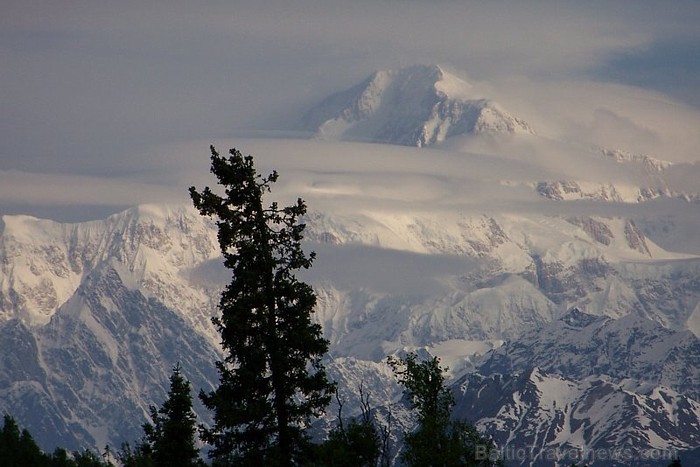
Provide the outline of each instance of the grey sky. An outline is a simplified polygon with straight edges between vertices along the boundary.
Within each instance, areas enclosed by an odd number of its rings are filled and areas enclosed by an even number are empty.
[[[586,82],[631,84],[666,93],[670,98],[700,108],[700,30],[700,5],[697,1],[501,2],[413,0],[315,0],[196,2],[187,1],[121,2],[4,0],[0,17],[0,183],[0,211],[46,214],[56,205],[55,217],[75,217],[75,199],[82,199],[85,206],[107,206],[107,210],[148,199],[158,200],[187,185],[187,170],[206,170],[206,148],[210,141],[234,136],[244,130],[287,129],[301,110],[326,95],[353,85],[375,70],[419,63],[441,63],[460,71],[476,81],[502,83],[517,79],[529,82]],[[26,188],[36,185],[35,196],[12,198],[8,187],[13,183]],[[177,172],[169,162],[168,148],[178,146]],[[202,158],[201,165],[181,157],[183,146],[192,150],[192,158]],[[621,123],[625,118],[602,112],[596,118]]]

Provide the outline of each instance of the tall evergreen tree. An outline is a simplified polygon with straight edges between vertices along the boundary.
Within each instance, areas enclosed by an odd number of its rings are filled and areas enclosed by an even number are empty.
[[[143,458],[152,457],[152,464],[156,467],[180,466],[185,467],[202,465],[195,439],[196,427],[196,417],[192,409],[192,400],[189,382],[183,377],[179,363],[174,367],[170,380],[170,387],[167,399],[159,409],[153,406],[150,407],[152,422],[143,425],[147,446],[138,446],[137,450]]]
[[[235,149],[231,149],[227,158],[220,156],[212,145],[211,150],[211,170],[224,190],[223,197],[207,187],[199,193],[193,186],[189,191],[194,205],[202,215],[217,217],[218,238],[225,265],[232,273],[231,281],[222,294],[219,306],[222,315],[213,319],[221,334],[226,359],[217,363],[220,378],[219,387],[210,393],[199,395],[205,405],[214,411],[214,425],[204,431],[203,439],[213,445],[212,456],[216,462],[255,465],[291,465],[301,462],[307,443],[305,429],[312,417],[322,414],[330,400],[333,386],[328,380],[321,359],[328,349],[328,342],[323,338],[320,326],[310,319],[317,300],[311,286],[296,279],[293,271],[310,268],[314,255],[305,255],[300,244],[305,226],[298,219],[306,213],[306,204],[300,199],[289,207],[279,208],[276,202],[265,207],[263,197],[277,179],[276,171],[266,177],[258,176],[251,156],[244,157]]]

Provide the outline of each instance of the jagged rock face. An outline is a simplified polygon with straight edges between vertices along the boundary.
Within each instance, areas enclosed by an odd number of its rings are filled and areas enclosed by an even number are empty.
[[[597,242],[606,245],[610,245],[613,235],[613,234],[609,227],[604,223],[596,220],[590,217],[585,218],[572,218],[566,219],[571,223],[580,227]]]
[[[356,87],[329,97],[305,115],[302,125],[308,130],[315,132],[318,137],[333,139],[350,139],[421,147],[435,145],[454,135],[488,133],[521,133],[534,134],[534,130],[524,121],[509,114],[494,102],[488,99],[467,97],[469,85],[436,66],[413,66],[395,70],[378,72]]]
[[[619,163],[625,163],[632,162],[641,164],[648,173],[653,174],[662,172],[673,165],[671,162],[657,159],[643,154],[634,154],[627,151],[616,149],[601,149],[600,153],[604,156],[612,159]]]
[[[400,394],[387,369],[378,363],[388,354],[413,349],[453,349],[452,374],[459,375],[484,363],[466,347],[476,345],[481,354],[505,341],[509,360],[494,351],[491,372],[523,365],[516,357],[558,355],[562,360],[538,362],[544,370],[565,372],[566,362],[635,379],[623,389],[641,392],[640,374],[657,374],[648,384],[683,389],[697,383],[697,363],[683,355],[698,352],[692,336],[648,325],[682,328],[700,302],[699,261],[655,261],[664,254],[625,219],[596,217],[574,219],[545,216],[494,215],[393,214],[367,211],[359,215],[334,215],[313,211],[306,218],[309,247],[319,253],[316,265],[306,274],[318,293],[317,318],[331,342],[331,372],[351,393],[361,381],[371,382],[377,404],[388,405]],[[0,240],[0,281],[4,304],[0,338],[1,348],[19,348],[0,361],[1,408],[17,415],[44,445],[74,447],[114,445],[137,438],[148,405],[162,403],[171,366],[179,359],[195,393],[214,384],[218,337],[209,323],[227,272],[220,264],[214,227],[189,209],[147,207],[131,210],[103,221],[70,225],[25,218],[6,218],[6,232]],[[555,321],[574,304],[596,314],[617,318],[633,313],[649,318],[640,326],[582,314]],[[560,337],[528,348],[528,330],[548,329],[552,321],[562,328]],[[27,293],[50,283],[56,305]],[[576,332],[596,335],[592,345],[576,336]],[[642,362],[635,366],[616,359],[617,355]],[[357,271],[337,275],[339,266]],[[349,396],[348,413],[358,401]]]
[[[539,194],[548,199],[561,201],[563,200],[584,199],[604,201],[625,202],[629,200],[619,192],[615,185],[611,184],[593,184],[568,180],[549,181],[538,182],[536,189]],[[655,193],[645,188],[632,200],[637,202],[655,198]],[[645,198],[646,193],[650,193],[650,198]]]
[[[110,217],[106,220],[74,224],[64,224],[22,216],[5,217],[5,228],[0,241],[0,251],[3,255],[0,264],[0,295],[1,313],[9,318],[19,316],[30,326],[45,324],[60,306],[74,294],[84,278],[94,269],[107,262],[115,262],[134,282],[133,286],[141,289],[147,294],[158,298],[173,309],[180,311],[201,332],[214,336],[215,332],[209,320],[216,308],[219,283],[213,284],[199,281],[199,276],[211,261],[220,257],[215,233],[211,225],[191,208],[175,207],[141,206]]]
[[[101,221],[78,224],[63,224],[24,217],[5,218],[5,229],[0,240],[0,294],[3,320],[0,336],[4,356],[0,365],[1,409],[17,417],[48,450],[59,444],[69,449],[98,448],[138,439],[150,405],[159,405],[165,398],[171,369],[179,360],[185,375],[193,382],[193,394],[201,388],[211,388],[217,377],[213,364],[219,355],[210,318],[214,314],[219,286],[199,280],[212,258],[217,258],[216,237],[211,225],[191,210],[143,206]],[[210,416],[198,405],[203,420]]]
[[[600,280],[611,274],[611,267],[601,258],[583,258],[573,265],[566,265],[560,261],[546,261],[537,255],[533,258],[535,266],[535,274],[534,279],[539,290],[556,304],[574,303],[591,293],[601,291]]]
[[[627,220],[625,224],[625,238],[629,247],[640,252],[645,254],[651,256],[648,246],[646,244],[645,238],[641,231],[638,228],[633,221]]]
[[[467,418],[493,437],[513,465],[568,465],[567,461],[584,461],[594,465],[666,465],[670,462],[644,464],[641,459],[655,448],[656,454],[669,456],[677,451],[692,450],[698,446],[700,405],[698,401],[700,340],[688,331],[674,332],[653,321],[632,314],[618,319],[591,315],[574,309],[563,317],[537,330],[533,330],[485,355],[474,373],[457,381],[453,387],[456,400],[455,416]],[[596,451],[615,458],[595,458]],[[696,458],[692,453],[683,459]]]
[[[577,217],[566,219],[571,223],[580,227],[592,238],[597,242],[609,246],[614,238],[614,234],[606,223],[591,217]],[[632,220],[626,219],[624,226],[624,235],[627,246],[632,249],[651,257],[652,255],[647,244],[643,233]]]
[[[453,416],[470,420],[492,437],[505,454],[509,465],[556,465],[569,465],[574,461],[583,461],[598,466],[621,465],[643,465],[639,460],[649,449],[666,449],[668,453],[696,446],[700,430],[697,421],[700,414],[700,404],[693,399],[669,389],[656,388],[648,392],[635,392],[600,378],[591,378],[577,382],[533,368],[521,374],[484,376],[473,374],[465,377],[455,385],[457,402]],[[615,458],[595,458],[595,452],[615,453]]]
[[[639,385],[665,386],[700,401],[700,339],[688,331],[672,331],[651,320],[631,314],[616,320],[587,314],[574,309],[563,317],[538,329],[527,332],[514,342],[507,343],[489,354],[478,370],[484,374],[501,373],[523,373],[534,365],[545,371],[574,380],[582,380],[588,377],[604,375],[619,383],[629,379],[637,381]]]
[[[557,201],[576,200],[588,200],[629,203],[640,203],[660,198],[676,198],[693,202],[698,200],[698,193],[674,192],[665,187],[651,186],[631,186],[571,180],[557,180],[555,181],[540,181],[535,184],[535,191],[544,198]]]
[[[610,245],[614,236],[607,224],[591,217],[584,218],[572,218],[566,219],[571,223],[580,227],[597,242],[606,245]],[[645,239],[644,235],[632,220],[626,219],[624,226],[624,237],[628,247],[641,253],[647,256],[652,256]]]
[[[43,446],[59,445],[71,449],[106,445],[119,446],[122,442],[138,439],[150,404],[159,405],[166,397],[170,370],[178,361],[195,388],[211,389],[216,379],[214,364],[219,354],[210,341],[195,331],[178,314],[155,299],[145,297],[140,291],[128,289],[115,269],[107,266],[92,271],[70,299],[57,310],[48,324],[32,331],[15,319],[4,324],[1,335],[7,348],[16,349],[15,357],[5,358],[0,377],[3,410],[19,416]],[[210,419],[199,404],[195,404],[203,421]]]

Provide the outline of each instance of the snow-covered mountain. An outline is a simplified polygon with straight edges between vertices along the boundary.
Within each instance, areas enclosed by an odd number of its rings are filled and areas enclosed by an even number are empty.
[[[308,201],[306,248],[317,251],[316,263],[300,277],[314,286],[318,297],[317,319],[331,343],[327,364],[348,402],[343,412],[350,415],[359,408],[355,390],[362,384],[381,414],[392,408],[398,430],[411,427],[410,415],[401,412],[401,393],[383,359],[407,351],[440,356],[455,384],[458,411],[494,437],[501,447],[534,447],[539,460],[544,449],[600,449],[622,443],[634,449],[697,449],[700,315],[700,208],[697,183],[700,163],[668,163],[663,157],[563,142],[536,135],[527,123],[510,115],[459,78],[431,65],[377,73],[355,89],[333,96],[306,116],[307,128],[317,133],[316,140],[244,140],[245,151],[254,154],[261,172],[274,168],[282,175],[273,195]],[[149,405],[162,403],[171,367],[179,360],[196,393],[215,384],[214,361],[219,354],[219,338],[209,318],[216,315],[220,289],[230,278],[221,263],[214,224],[186,206],[142,205],[94,222],[68,224],[25,216],[3,216],[0,249],[0,409],[16,416],[47,448],[116,445],[136,437]],[[332,139],[389,142],[397,145],[327,141]]]
[[[534,130],[524,121],[510,114],[493,100],[475,94],[468,83],[435,65],[417,65],[394,70],[378,71],[358,85],[348,90],[329,96],[304,116],[303,127],[316,133],[317,137],[329,139],[349,139],[423,147],[442,142],[448,137],[465,134],[496,133],[515,133],[534,134]]]
[[[513,378],[535,365],[578,388],[572,394],[590,394],[578,386],[584,379],[609,377],[622,394],[669,391],[692,406],[697,385],[697,337],[685,329],[698,304],[698,261],[665,252],[623,219],[502,216],[455,217],[425,213],[419,216],[341,217],[315,212],[307,217],[308,246],[318,251],[318,262],[306,278],[314,284],[319,298],[317,317],[331,341],[330,372],[350,392],[362,382],[378,405],[392,404],[401,395],[382,360],[391,353],[423,349],[442,356],[455,377],[477,368],[486,379],[501,373]],[[219,262],[213,225],[188,207],[141,206],[103,220],[79,224],[64,224],[22,216],[5,216],[1,247],[3,314],[0,341],[6,352],[0,371],[3,410],[16,414],[45,445],[86,446],[116,445],[137,435],[148,405],[163,401],[170,369],[179,360],[196,390],[214,385],[218,338],[209,325],[226,274]],[[598,315],[564,313],[571,305],[579,305]],[[685,438],[674,447],[693,447],[692,440]],[[330,270],[341,263],[347,271]]]
[[[0,267],[0,300],[4,319],[19,318],[29,326],[45,325],[59,308],[73,296],[87,276],[95,269],[109,263],[116,268],[128,287],[141,289],[148,298],[156,298],[172,309],[177,309],[193,328],[212,338],[216,333],[209,319],[218,302],[211,280],[207,275],[207,264],[220,256],[215,230],[191,208],[143,205],[98,221],[75,224],[65,224],[24,216],[3,216],[4,228],[0,242],[3,261]]]
[[[594,376],[604,376],[616,382],[630,386],[634,381],[643,388],[664,386],[700,401],[700,339],[689,331],[672,331],[653,321],[635,314],[630,314],[617,319],[587,314],[573,309],[564,316],[542,327],[527,332],[514,341],[508,343],[489,353],[478,370],[485,374],[519,374],[527,371],[533,367],[574,380],[581,380]]]
[[[640,465],[639,459],[652,452],[666,460],[671,453],[696,448],[700,437],[699,373],[700,339],[688,331],[674,332],[662,327],[657,323],[633,314],[616,319],[587,314],[575,309],[540,329],[534,329],[483,356],[476,372],[465,376],[455,383],[457,406],[455,415],[474,422],[496,440],[502,451],[517,465],[549,465],[546,460],[557,460],[563,465],[576,459],[582,459],[596,465]],[[614,453],[615,459],[595,459],[598,452]]]
[[[150,405],[159,405],[165,399],[171,370],[178,361],[195,388],[211,389],[218,378],[213,364],[220,353],[210,320],[218,300],[218,287],[207,272],[209,262],[218,257],[216,238],[211,226],[190,209],[142,206],[100,221],[77,224],[63,224],[22,216],[5,216],[0,248],[2,259],[0,270],[2,309],[0,340],[3,356],[0,362],[0,403],[4,412],[10,413],[28,427],[43,446],[52,447],[59,445],[71,449],[90,447],[118,446],[124,441],[137,440]],[[203,421],[209,418],[197,405]]]
[[[592,377],[581,380],[572,380],[548,373],[536,367],[524,373],[484,376],[473,374],[466,376],[457,383],[459,397],[453,415],[472,421],[486,433],[493,437],[508,465],[554,465],[569,466],[573,461],[595,466],[654,465],[668,465],[674,453],[696,447],[700,432],[700,403],[690,397],[660,386],[641,393],[600,377]],[[642,462],[647,457],[651,463]]]
[[[334,141],[359,141],[421,147],[433,147],[466,153],[476,153],[534,164],[540,168],[539,178],[516,182],[505,177],[500,182],[521,184],[544,198],[555,200],[592,200],[629,203],[637,203],[660,198],[675,198],[693,202],[700,200],[700,190],[694,185],[675,186],[679,173],[699,170],[698,164],[676,164],[655,155],[633,152],[619,148],[602,148],[594,145],[584,149],[568,142],[539,135],[529,123],[505,110],[503,106],[458,76],[437,65],[415,65],[397,69],[377,71],[355,87],[329,96],[302,117],[301,128],[312,133],[316,139]]]

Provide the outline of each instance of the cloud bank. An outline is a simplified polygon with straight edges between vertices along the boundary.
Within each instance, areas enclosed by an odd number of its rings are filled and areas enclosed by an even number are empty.
[[[698,64],[700,7],[692,1],[592,2],[486,2],[391,0],[346,2],[313,0],[207,2],[206,6],[183,1],[102,3],[60,0],[51,3],[13,0],[4,3],[0,26],[0,155],[0,209],[12,210],[43,206],[40,210],[79,203],[110,206],[174,197],[207,171],[206,150],[207,144],[253,130],[289,129],[302,111],[330,93],[352,86],[375,70],[420,63],[445,64],[541,128],[545,136],[624,146],[664,158],[695,161],[698,156]]]

